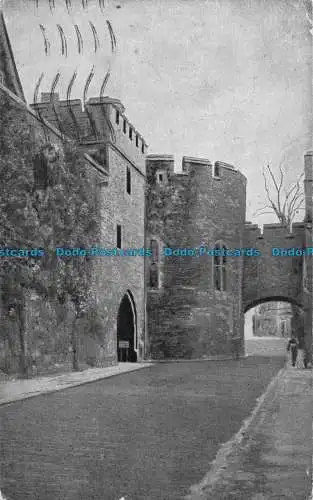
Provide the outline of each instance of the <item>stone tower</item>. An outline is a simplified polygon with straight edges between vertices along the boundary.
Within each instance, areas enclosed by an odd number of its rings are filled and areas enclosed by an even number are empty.
[[[245,216],[246,190],[246,178],[230,164],[217,162],[213,165],[209,160],[203,159],[183,157],[181,173],[174,172],[174,160],[172,156],[160,155],[148,155],[146,163],[147,173],[146,217],[146,247],[152,248],[153,254],[146,266],[147,304],[147,341],[148,355],[155,359],[178,358],[196,359],[222,355],[232,355],[234,347],[234,338],[242,351],[243,317],[241,295],[242,273],[242,257],[202,255],[164,255],[164,248],[181,248],[193,250],[197,248],[238,249],[242,247]]]

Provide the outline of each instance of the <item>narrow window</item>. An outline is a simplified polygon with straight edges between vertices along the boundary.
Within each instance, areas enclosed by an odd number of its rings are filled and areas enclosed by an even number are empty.
[[[159,258],[159,248],[158,241],[153,239],[150,241],[150,245],[152,253],[152,258],[154,262],[158,262]]]
[[[117,248],[121,248],[121,242],[122,236],[121,225],[117,225]]]
[[[284,337],[285,337],[285,321],[282,321],[281,324],[281,336]]]
[[[220,177],[220,169],[218,164],[216,163],[215,162],[214,169],[214,177]]]
[[[0,82],[3,86],[4,84],[4,73],[3,75],[2,71],[0,71]]]
[[[127,192],[129,194],[131,194],[131,172],[130,167],[127,166],[126,172],[126,176]]]
[[[126,119],[124,119],[123,124],[123,132],[126,133],[127,129],[127,124]]]
[[[226,291],[227,285],[227,259],[226,254],[227,248],[223,245],[222,247],[219,243],[215,245],[214,266],[214,279],[215,289],[221,291]]]
[[[116,124],[119,124],[119,121],[120,115],[118,110],[116,110]]]
[[[166,183],[167,179],[167,172],[162,172],[162,171],[157,173],[157,183],[161,185]]]
[[[220,291],[221,289],[221,282],[220,263],[220,258],[218,255],[214,255],[214,277],[215,289]],[[219,250],[219,246],[218,248],[216,245],[215,250]]]
[[[304,289],[308,291],[309,289],[309,283],[308,279],[307,266],[305,257],[304,255],[303,262],[303,285]]]
[[[139,137],[137,133],[136,138],[136,147],[140,146],[139,145]]]
[[[144,141],[143,143],[142,141],[142,147],[141,148],[143,154],[145,151]]]
[[[226,252],[227,250],[225,246],[223,246],[224,254],[221,258],[222,258],[222,290],[225,291],[226,291],[227,287],[227,269]]]
[[[156,263],[152,263],[150,266],[150,272],[149,283],[150,287],[155,289],[160,287],[159,286],[158,267],[158,266]]]
[[[129,131],[129,137],[131,141],[132,139],[132,134],[133,130],[130,126]]]

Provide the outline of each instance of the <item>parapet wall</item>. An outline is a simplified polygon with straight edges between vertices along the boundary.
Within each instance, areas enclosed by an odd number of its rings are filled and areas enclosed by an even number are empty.
[[[256,224],[246,223],[244,229],[245,239],[248,241],[265,240],[269,240],[272,244],[273,239],[279,243],[286,243],[287,240],[296,240],[296,244],[304,242],[304,237],[306,224],[303,222],[299,222],[292,224],[291,231],[286,230],[286,227],[282,224],[278,223],[266,224],[263,225],[263,233],[261,227]]]
[[[230,172],[238,175],[245,179],[246,179],[241,172],[232,165],[221,161],[216,161],[213,166],[211,161],[207,159],[190,157],[183,157],[180,170],[175,169],[175,163],[174,156],[172,155],[151,154],[146,156],[147,166],[152,176],[162,171],[167,172],[168,175],[173,176],[178,176],[178,178],[183,175],[193,175],[197,173],[201,170],[211,174],[212,177],[216,179],[221,179]]]
[[[217,239],[227,238],[230,245],[238,240],[234,233],[243,235],[245,213],[246,179],[240,172],[230,165],[217,161],[213,166],[210,160],[187,157],[183,157],[181,171],[176,171],[174,167],[174,157],[170,155],[147,155],[146,160],[147,182],[147,222],[146,220],[148,234],[158,234],[160,238],[170,244],[180,246],[184,244],[195,245],[200,243],[211,244]],[[215,231],[211,229],[216,225]],[[184,226],[184,232],[180,231]]]

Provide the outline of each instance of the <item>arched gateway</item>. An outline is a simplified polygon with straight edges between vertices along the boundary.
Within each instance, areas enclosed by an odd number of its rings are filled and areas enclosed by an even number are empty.
[[[256,299],[252,301],[247,304],[245,304],[244,313],[248,312],[251,309],[261,304],[267,303],[270,302],[284,302],[291,305],[296,306],[301,310],[303,310],[303,306],[302,303],[289,297],[282,296],[280,295],[274,296],[270,295],[270,296],[262,298]]]
[[[137,362],[137,321],[135,303],[132,295],[130,291],[127,291],[123,297],[119,307],[117,319],[117,356],[119,362]]]
[[[305,241],[306,231],[305,223],[293,223],[292,232],[288,233],[283,225],[279,224],[265,224],[263,230],[263,234],[261,234],[260,228],[256,225],[246,223],[244,235],[244,247],[257,249],[261,255],[253,257],[244,256],[243,283],[243,309],[245,313],[251,308],[261,303],[274,300],[279,302],[286,301],[303,308],[304,304],[303,275],[303,255],[276,255],[281,250],[288,251],[294,251],[308,246]]]
[[[244,247],[259,250],[259,256],[244,257],[242,293],[242,308],[245,313],[250,309],[261,303],[272,301],[283,302],[288,302],[301,310],[303,324],[301,328],[307,350],[312,349],[312,295],[311,288],[312,278],[307,261],[311,256],[310,250],[312,243],[312,229],[310,223],[302,222],[292,224],[292,231],[288,232],[283,224],[267,224],[263,226],[263,234],[257,225],[247,223],[244,232]]]

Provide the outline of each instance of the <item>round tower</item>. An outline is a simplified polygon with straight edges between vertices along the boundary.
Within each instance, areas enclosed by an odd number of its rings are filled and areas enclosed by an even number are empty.
[[[246,178],[229,164],[217,162],[213,165],[209,160],[184,157],[181,172],[174,172],[174,157],[150,154],[147,158],[146,233],[146,246],[153,250],[146,269],[149,354],[153,358],[182,358],[191,359],[233,355],[234,339],[241,340],[243,315],[241,297],[242,275],[242,257],[222,255],[228,249],[242,248],[245,213],[245,196]],[[214,252],[222,254],[214,256]]]

